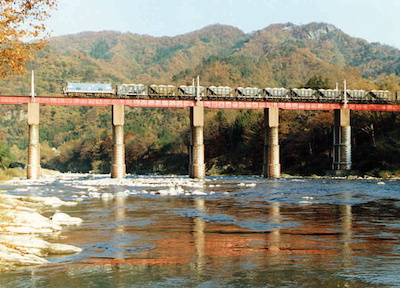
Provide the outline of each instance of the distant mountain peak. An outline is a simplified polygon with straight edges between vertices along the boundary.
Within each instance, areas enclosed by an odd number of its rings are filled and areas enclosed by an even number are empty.
[[[312,23],[308,25],[303,26],[305,27],[304,28],[307,32],[310,39],[317,40],[326,35],[332,32],[340,30],[338,28],[333,25],[324,23]]]
[[[283,24],[282,28],[282,31],[286,32],[290,32],[292,33],[301,31],[304,37],[306,37],[313,40],[318,40],[322,38],[324,36],[332,32],[339,31],[339,29],[333,25],[332,24],[322,23],[314,23],[316,22],[304,25],[296,25],[291,23]],[[306,35],[303,34],[304,32]]]
[[[204,27],[198,30],[185,34],[185,35],[196,34],[223,34],[240,35],[244,35],[245,33],[240,29],[234,26],[221,24],[213,24]]]

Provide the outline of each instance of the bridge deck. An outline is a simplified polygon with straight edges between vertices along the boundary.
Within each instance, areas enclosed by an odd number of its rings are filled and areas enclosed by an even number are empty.
[[[36,103],[55,106],[99,106],[124,105],[134,107],[170,108],[184,108],[191,107],[196,105],[196,101],[190,100],[176,100],[154,99],[128,99],[106,98],[90,98],[68,97],[44,97],[42,96],[33,98],[28,96],[0,96],[0,105],[11,105],[26,104],[34,101]],[[302,102],[279,102],[249,101],[225,101],[210,100],[206,101],[201,101],[197,104],[206,108],[215,109],[261,109],[274,107],[286,110],[332,110],[344,108],[344,105],[340,103]],[[357,111],[400,111],[400,104],[353,104],[349,103],[346,108]]]

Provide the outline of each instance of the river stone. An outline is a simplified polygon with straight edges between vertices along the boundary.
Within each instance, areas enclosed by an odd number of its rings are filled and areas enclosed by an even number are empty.
[[[79,225],[84,221],[80,218],[76,217],[72,217],[65,213],[57,212],[51,217],[52,223],[53,223],[57,225]]]
[[[0,227],[0,272],[15,269],[20,266],[42,265],[50,263],[42,257],[52,254],[61,255],[79,253],[82,249],[74,246],[63,244],[54,244],[43,240],[33,235],[44,233],[54,235],[61,232],[61,226],[55,223],[51,220],[43,216],[30,207],[39,207],[45,205],[49,205],[55,207],[62,205],[76,205],[76,202],[66,202],[62,201],[56,197],[18,197],[2,194],[1,200],[2,202],[0,208],[4,213]],[[82,219],[75,217],[71,217],[64,213],[57,213],[64,216],[64,222],[67,225],[82,223]]]
[[[6,266],[21,266],[40,265],[49,263],[48,261],[42,258],[35,255],[25,254],[21,254],[17,252],[0,252],[0,259],[2,259],[6,264]]]
[[[32,227],[16,226],[9,226],[1,229],[1,233],[2,232],[17,234],[51,234],[55,232],[53,229],[47,228],[36,228]]]
[[[72,254],[79,253],[83,250],[81,248],[74,246],[65,244],[53,243],[55,244],[51,243],[50,244],[48,248],[48,253],[51,254],[55,255],[56,254],[62,255],[63,254]]]
[[[74,206],[78,204],[75,202],[67,202],[60,199],[56,197],[29,197],[25,200],[33,202],[41,203],[45,205],[54,207],[65,206]]]
[[[15,211],[11,210],[9,213],[10,216],[14,218],[13,225],[15,227],[25,227],[29,230],[31,230],[35,233],[44,233],[39,231],[43,229],[45,230],[48,229],[51,231],[61,231],[62,227],[54,223],[49,219],[43,216],[37,212],[19,211]],[[34,232],[35,228],[39,232]],[[27,233],[32,233],[31,231]]]
[[[70,245],[64,244],[50,243],[42,239],[38,238],[34,236],[21,235],[17,236],[13,235],[0,235],[0,242],[11,247],[24,254],[29,254],[34,255],[40,257],[46,256],[49,254],[69,254],[80,253],[83,249]]]
[[[102,195],[101,193],[101,198],[104,199],[113,199],[114,197],[114,195],[110,193],[103,193]]]

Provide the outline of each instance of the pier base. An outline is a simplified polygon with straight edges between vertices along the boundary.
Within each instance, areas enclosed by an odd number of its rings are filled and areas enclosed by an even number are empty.
[[[191,132],[189,154],[189,176],[192,178],[201,179],[205,178],[204,148],[203,129],[204,131],[204,108],[200,106],[190,107],[190,112]]]
[[[124,137],[124,105],[112,105],[112,114],[113,136],[113,151],[111,171],[111,177],[120,179],[126,176],[125,152]]]
[[[41,177],[40,156],[39,130],[39,103],[28,103],[28,114],[29,136],[28,152],[27,163],[27,179],[38,179]]]
[[[352,165],[351,156],[351,136],[350,113],[350,109],[338,109],[334,110],[335,124],[333,134],[333,161],[332,170],[350,170]]]
[[[264,111],[264,122],[265,126],[264,145],[264,158],[263,173],[263,177],[268,178],[279,178],[281,175],[280,152],[279,139],[279,108],[265,108]]]

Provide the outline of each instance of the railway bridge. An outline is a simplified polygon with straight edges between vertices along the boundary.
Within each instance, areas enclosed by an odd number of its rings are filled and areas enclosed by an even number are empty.
[[[57,97],[0,96],[0,105],[13,105],[26,104],[28,108],[29,139],[27,169],[27,179],[40,179],[40,148],[39,139],[40,105],[67,106],[111,106],[112,116],[113,138],[113,150],[111,178],[124,178],[126,173],[125,160],[124,131],[124,106],[137,107],[168,108],[183,108],[190,109],[191,134],[189,154],[190,163],[189,168],[189,177],[201,179],[206,176],[205,170],[204,155],[205,146],[203,140],[204,116],[204,108],[211,109],[255,109],[264,110],[264,121],[265,127],[263,156],[264,160],[263,169],[263,176],[269,178],[279,178],[281,174],[279,136],[279,110],[333,110],[335,119],[332,166],[333,170],[350,170],[352,165],[351,156],[351,134],[350,117],[351,111],[377,111],[400,112],[400,103],[391,104],[363,103],[365,104],[344,103],[298,102],[258,101],[216,100],[198,100],[155,99],[103,98]]]

